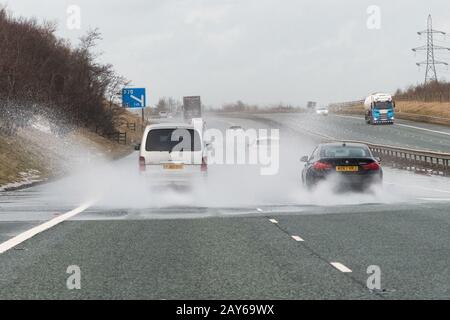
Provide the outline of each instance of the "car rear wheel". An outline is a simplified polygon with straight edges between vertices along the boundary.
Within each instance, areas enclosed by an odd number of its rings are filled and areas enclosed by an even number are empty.
[[[307,175],[303,180],[303,184],[306,189],[308,190],[312,190],[315,186],[316,185],[314,181],[310,178],[309,179]]]

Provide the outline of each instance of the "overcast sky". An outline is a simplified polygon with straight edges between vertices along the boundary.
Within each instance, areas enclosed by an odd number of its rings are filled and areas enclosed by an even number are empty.
[[[271,104],[280,102],[302,105],[309,100],[325,103],[360,99],[372,91],[394,92],[396,88],[423,81],[425,68],[415,67],[415,62],[425,60],[424,53],[415,55],[410,48],[425,44],[425,37],[419,37],[416,32],[425,29],[428,12],[432,14],[435,28],[450,33],[450,5],[448,0],[409,1],[321,0],[138,0],[121,1],[117,0],[1,0],[15,15],[57,21],[59,35],[74,42],[90,28],[98,27],[104,37],[98,48],[104,53],[101,59],[114,65],[117,71],[133,81],[134,85],[148,88],[148,102],[154,104],[162,95],[180,98],[185,95],[201,95],[205,105],[217,106],[240,99],[248,103]],[[81,10],[81,29],[70,30],[67,26],[69,5],[77,5]],[[370,29],[366,25],[376,26],[376,16],[366,13],[370,5],[377,5],[381,10],[380,28]],[[450,71],[443,66],[438,69],[438,77],[450,79]],[[450,53],[436,55],[450,63]],[[440,45],[450,42],[450,38],[439,37]]]

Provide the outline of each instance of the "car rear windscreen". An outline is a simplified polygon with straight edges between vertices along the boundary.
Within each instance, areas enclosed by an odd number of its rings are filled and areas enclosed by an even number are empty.
[[[326,158],[362,158],[371,157],[370,151],[367,147],[353,146],[324,146],[321,151],[321,157]]]
[[[183,151],[201,151],[201,142],[199,132],[193,129],[175,128],[169,128],[165,129],[154,129],[150,131],[147,136],[146,145],[146,151],[158,151],[162,152]]]

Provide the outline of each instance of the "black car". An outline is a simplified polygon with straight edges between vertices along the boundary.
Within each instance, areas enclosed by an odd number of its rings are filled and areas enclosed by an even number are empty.
[[[346,188],[363,190],[374,184],[382,182],[383,173],[380,164],[380,159],[373,156],[372,152],[367,145],[358,143],[334,142],[321,144],[315,149],[310,157],[306,156],[302,157],[301,161],[306,163],[302,173],[302,182],[308,188],[312,188],[319,182],[324,180],[332,175],[336,176],[337,186],[342,190],[348,189]]]

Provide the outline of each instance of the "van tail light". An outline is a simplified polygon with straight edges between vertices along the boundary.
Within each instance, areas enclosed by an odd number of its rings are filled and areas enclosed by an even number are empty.
[[[207,162],[207,158],[205,156],[204,158],[203,156],[202,161],[200,168],[202,172],[207,172],[208,168]]]
[[[366,170],[378,170],[380,169],[380,165],[376,162],[372,162],[372,163],[362,165],[362,168]]]
[[[139,170],[142,171],[140,172],[145,171],[146,167],[145,162],[145,158],[141,156],[139,158]]]
[[[328,170],[332,168],[332,165],[328,163],[320,162],[322,161],[318,161],[313,164],[313,168],[316,170]]]

